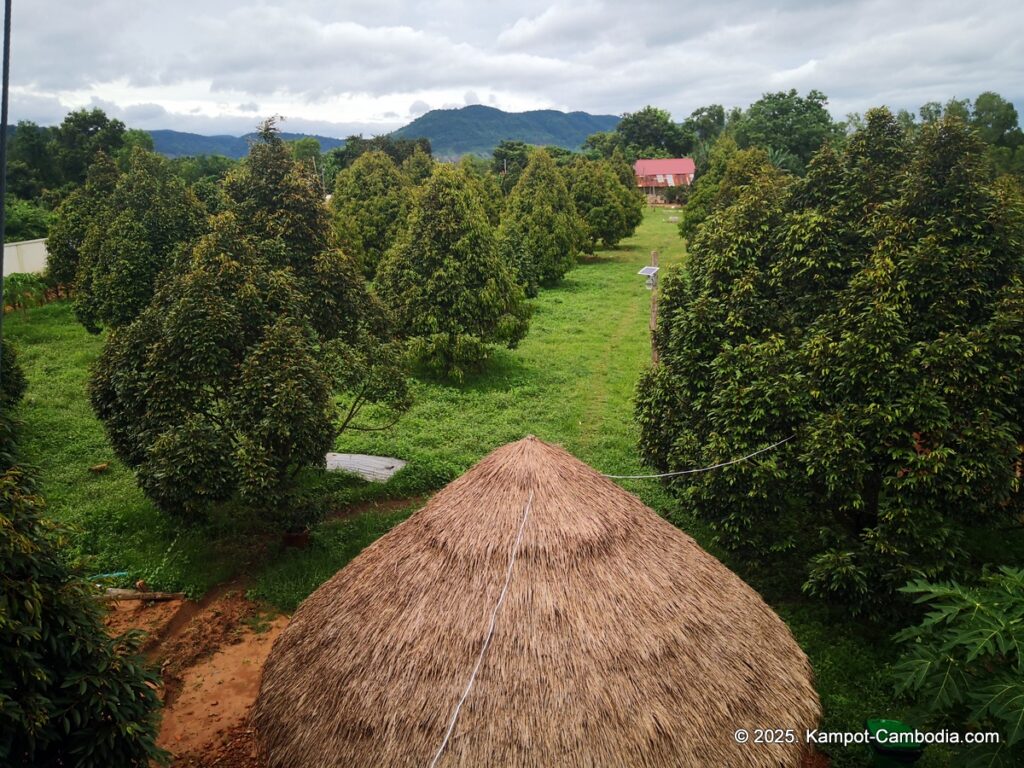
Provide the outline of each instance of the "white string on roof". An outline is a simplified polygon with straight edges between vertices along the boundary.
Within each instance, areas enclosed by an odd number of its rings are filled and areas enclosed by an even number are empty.
[[[771,450],[788,441],[793,439],[795,435],[790,436],[773,444],[745,456],[739,458],[705,467],[689,469],[659,474],[633,475],[621,475],[603,474],[603,476],[612,479],[653,479],[671,477],[690,474],[706,472],[748,460],[760,454]]]
[[[489,626],[481,647],[476,663],[463,693],[454,710],[446,733],[442,742],[430,764],[430,768],[434,768],[447,746],[459,716],[461,709],[473,686],[494,633],[497,617],[500,609],[507,594],[526,523],[531,509],[533,494],[531,490],[525,506],[516,538],[511,548],[504,584],[500,594],[491,614]]]

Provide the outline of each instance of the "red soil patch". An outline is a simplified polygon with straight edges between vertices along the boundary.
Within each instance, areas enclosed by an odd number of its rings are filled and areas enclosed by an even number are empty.
[[[163,602],[127,601],[113,604],[105,622],[113,635],[139,628],[149,635],[143,647],[148,659],[160,665],[163,684],[161,695],[164,703],[158,744],[172,753],[174,768],[256,768],[255,747],[246,720],[259,688],[263,664],[276,637],[287,624],[288,616],[266,616],[255,603],[245,599],[241,586],[237,582],[214,589],[198,602],[177,600]]]

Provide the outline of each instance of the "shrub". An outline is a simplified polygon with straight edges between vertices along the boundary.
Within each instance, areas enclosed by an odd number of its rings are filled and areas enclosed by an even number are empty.
[[[466,371],[480,366],[488,356],[488,345],[503,344],[513,348],[527,331],[527,310],[522,293],[505,263],[498,254],[493,230],[487,221],[473,183],[460,171],[447,165],[438,165],[415,199],[407,231],[381,263],[376,282],[380,296],[394,312],[400,332],[411,341],[414,358],[444,375],[461,377]]]
[[[44,521],[42,501],[23,472],[13,468],[0,476],[0,625],[0,761],[5,765],[76,766],[83,768],[119,766],[144,768],[165,756],[156,746],[159,702],[155,690],[156,678],[135,653],[140,636],[134,633],[111,639],[105,632],[97,602],[87,583],[71,574],[59,555],[59,534]]]
[[[1024,570],[1005,567],[985,574],[975,587],[951,583],[932,584],[918,579],[900,590],[929,608],[922,622],[899,633],[897,638],[907,645],[904,656],[894,669],[898,691],[909,693],[924,712],[927,722],[937,727],[999,732],[999,743],[965,748],[961,754],[969,764],[1010,768],[1024,763],[1024,656],[1021,637],[1024,630]]]

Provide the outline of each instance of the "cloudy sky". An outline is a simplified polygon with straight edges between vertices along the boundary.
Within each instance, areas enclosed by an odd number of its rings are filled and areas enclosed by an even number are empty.
[[[336,135],[385,133],[429,109],[481,103],[512,111],[541,108],[620,114],[653,102],[680,119],[709,102],[744,107],[765,91],[816,88],[828,94],[836,117],[880,104],[915,109],[923,102],[995,90],[1024,108],[1024,3],[1012,0],[875,0],[762,2],[758,0],[586,0],[575,2],[522,0],[432,1],[384,0],[159,0],[15,0],[13,17],[11,118],[53,125],[70,109],[96,105],[136,128],[171,128],[209,134],[249,132],[263,115],[284,114],[286,130]]]

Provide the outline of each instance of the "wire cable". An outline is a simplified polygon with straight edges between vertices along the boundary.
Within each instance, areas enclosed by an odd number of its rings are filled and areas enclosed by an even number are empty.
[[[750,459],[758,455],[773,449],[793,439],[795,435],[790,436],[773,444],[740,458],[705,467],[658,474],[636,475],[623,475],[603,474],[603,476],[612,479],[653,479],[670,477],[705,472],[739,463]]]
[[[464,691],[454,710],[446,733],[442,742],[430,764],[430,768],[434,768],[447,747],[462,708],[473,686],[494,633],[497,617],[500,609],[507,594],[522,537],[532,504],[533,494],[531,490],[524,509],[523,515],[516,538],[511,549],[508,566],[503,587],[491,614],[489,626],[483,642],[474,668]]]

